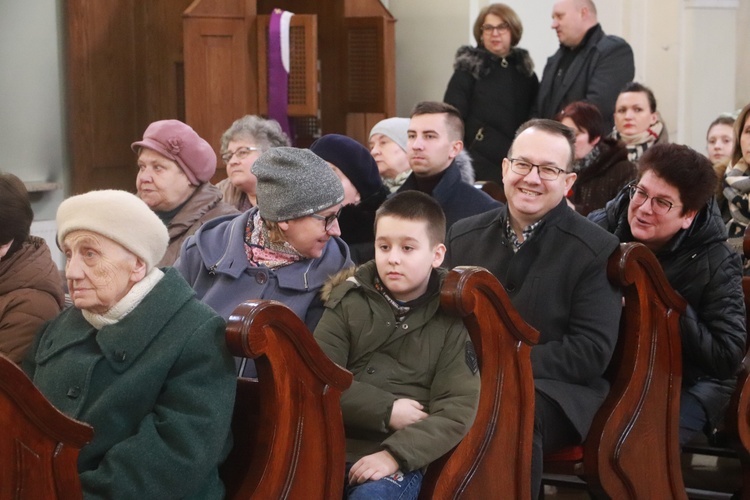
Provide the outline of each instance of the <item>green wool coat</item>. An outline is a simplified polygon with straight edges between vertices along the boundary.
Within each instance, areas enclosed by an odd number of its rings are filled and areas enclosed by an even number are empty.
[[[326,309],[314,334],[323,351],[335,362],[351,371],[355,377],[352,386],[342,394],[341,403],[347,438],[347,462],[354,462],[363,456],[385,449],[397,460],[403,472],[425,467],[455,446],[467,432],[474,419],[478,402],[480,383],[473,346],[461,319],[447,314],[439,308],[439,287],[432,290],[429,300],[410,311],[402,322],[398,323],[390,306],[385,299],[373,286],[376,270],[374,260],[359,267],[354,276],[334,287],[325,303]],[[394,432],[388,428],[393,402],[400,398],[409,398],[420,402],[430,417]],[[446,272],[439,270],[440,285]]]
[[[69,308],[40,331],[22,367],[44,395],[63,413],[93,425],[94,439],[80,451],[78,467],[85,498],[117,499],[178,498],[220,499],[224,497],[224,487],[218,475],[218,466],[231,448],[230,426],[236,386],[233,359],[228,352],[224,338],[224,321],[209,308],[195,299],[193,291],[174,268],[167,268],[164,276],[135,309],[116,324],[97,330],[86,321],[78,308]]]

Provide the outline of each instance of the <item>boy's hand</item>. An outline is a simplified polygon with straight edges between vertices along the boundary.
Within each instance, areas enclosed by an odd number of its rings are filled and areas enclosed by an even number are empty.
[[[376,453],[365,456],[358,460],[351,468],[349,474],[349,485],[365,483],[363,482],[370,480],[376,481],[397,472],[399,468],[398,463],[388,451],[383,450]]]
[[[428,417],[428,414],[422,411],[424,407],[419,402],[410,399],[402,398],[394,401],[391,416],[389,422],[389,427],[394,430],[400,430],[414,423],[422,420]]]

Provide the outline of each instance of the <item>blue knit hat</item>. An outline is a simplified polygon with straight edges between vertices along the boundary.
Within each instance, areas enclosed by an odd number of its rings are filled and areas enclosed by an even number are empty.
[[[355,140],[343,135],[335,134],[329,134],[321,137],[310,146],[310,150],[342,171],[358,191],[362,200],[364,200],[378,191],[383,187],[377,164],[368,150]]]

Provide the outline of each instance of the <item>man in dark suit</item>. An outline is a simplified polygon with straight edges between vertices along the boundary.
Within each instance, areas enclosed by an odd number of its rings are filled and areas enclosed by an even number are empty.
[[[553,6],[552,27],[556,32],[561,45],[556,53],[548,59],[543,74],[533,116],[552,118],[569,103],[582,100],[592,103],[598,107],[608,126],[612,129],[615,104],[618,94],[625,84],[633,80],[635,71],[633,53],[628,43],[620,37],[605,34],[598,22],[596,8],[592,0],[558,0]]]
[[[616,344],[621,310],[621,292],[609,282],[606,273],[608,258],[618,245],[618,239],[573,211],[566,203],[565,196],[577,177],[572,171],[574,134],[570,129],[556,121],[536,119],[521,126],[502,166],[507,206],[457,222],[448,232],[445,266],[476,265],[485,267],[498,278],[522,317],[540,332],[539,344],[531,349],[531,359],[536,391],[534,433],[532,455],[532,498],[537,498],[541,483],[543,453],[556,451],[581,442],[586,436],[594,416],[608,392],[610,386],[603,376]]]

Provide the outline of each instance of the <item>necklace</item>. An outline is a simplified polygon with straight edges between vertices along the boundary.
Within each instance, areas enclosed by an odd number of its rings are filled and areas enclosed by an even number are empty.
[[[506,68],[508,67],[508,63],[506,57],[502,57],[500,63],[501,67]]]

